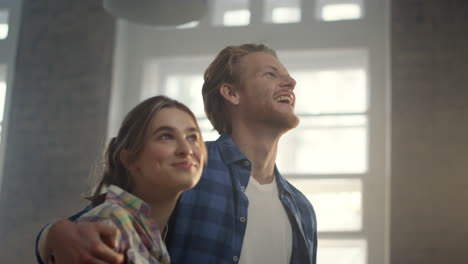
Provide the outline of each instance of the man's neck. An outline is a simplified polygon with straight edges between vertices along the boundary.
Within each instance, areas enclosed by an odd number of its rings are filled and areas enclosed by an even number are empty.
[[[234,142],[242,153],[252,162],[252,166],[251,175],[261,184],[272,183],[274,176],[274,167],[276,158],[278,141],[281,135],[278,131],[274,131],[274,129],[268,129],[256,127],[249,127],[238,125],[233,129],[231,136]]]

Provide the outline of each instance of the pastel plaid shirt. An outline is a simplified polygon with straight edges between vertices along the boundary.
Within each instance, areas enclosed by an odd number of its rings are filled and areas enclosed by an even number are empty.
[[[76,221],[104,222],[119,229],[120,233],[119,244],[117,251],[124,254],[126,264],[166,264],[170,263],[169,255],[160,234],[157,224],[149,215],[150,208],[144,201],[130,193],[123,190],[117,186],[111,185],[108,189],[105,202],[80,216]]]
[[[248,200],[244,192],[247,187],[251,173],[251,163],[240,151],[228,135],[223,135],[214,142],[207,142],[208,156],[208,162],[200,181],[194,189],[186,191],[182,194],[170,221],[166,244],[170,253],[172,264],[237,264],[239,259],[248,218],[247,212],[248,206]],[[287,181],[278,171],[275,166],[275,171],[279,194],[279,198],[285,208],[291,224],[293,235],[293,243],[290,264],[315,264],[317,247],[317,228],[315,212],[308,199]]]

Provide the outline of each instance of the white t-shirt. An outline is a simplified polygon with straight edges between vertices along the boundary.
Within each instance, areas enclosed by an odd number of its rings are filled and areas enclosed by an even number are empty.
[[[274,264],[289,264],[292,250],[292,232],[291,225],[286,212],[279,198],[277,185],[275,178],[271,184],[260,184],[251,176],[245,193],[249,201],[246,231],[243,242],[239,264],[259,264],[263,263]]]

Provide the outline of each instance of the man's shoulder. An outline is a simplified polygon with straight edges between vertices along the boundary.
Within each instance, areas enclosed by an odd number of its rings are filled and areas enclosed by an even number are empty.
[[[207,149],[208,155],[208,157],[215,155],[213,154],[218,154],[219,156],[219,150],[217,146],[216,141],[206,141],[205,144]]]
[[[284,184],[287,185],[286,189],[288,190],[290,199],[292,200],[297,214],[302,220],[303,227],[308,231],[308,235],[310,235],[314,232],[316,232],[317,223],[316,222],[316,214],[313,206],[309,199],[298,189],[290,183],[284,178]]]
[[[213,195],[221,191],[225,191],[226,189],[231,187],[231,176],[229,168],[222,156],[217,141],[210,141],[206,143],[208,155],[208,160],[206,165],[203,170],[201,179],[198,183],[193,189],[185,191],[182,196],[186,197],[197,194],[209,192],[208,196]]]
[[[291,194],[291,198],[302,207],[305,207],[312,211],[314,211],[311,203],[309,199],[298,189],[286,179],[283,176],[282,183],[284,184],[283,188],[284,188]]]
[[[208,155],[208,161],[203,173],[205,174],[210,173],[214,170],[215,171],[222,170],[226,169],[226,165],[225,165],[220,151],[216,141],[208,141],[210,142],[206,142],[206,146]]]

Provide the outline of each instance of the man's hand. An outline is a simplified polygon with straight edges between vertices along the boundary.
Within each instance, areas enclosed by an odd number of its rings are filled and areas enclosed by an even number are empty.
[[[117,247],[119,234],[119,230],[105,223],[83,222],[74,223],[67,220],[59,220],[51,226],[44,239],[45,245],[44,245],[46,256],[40,254],[45,257],[49,257],[51,252],[54,255],[55,263],[60,264],[119,264],[123,263],[124,256],[112,250]]]

